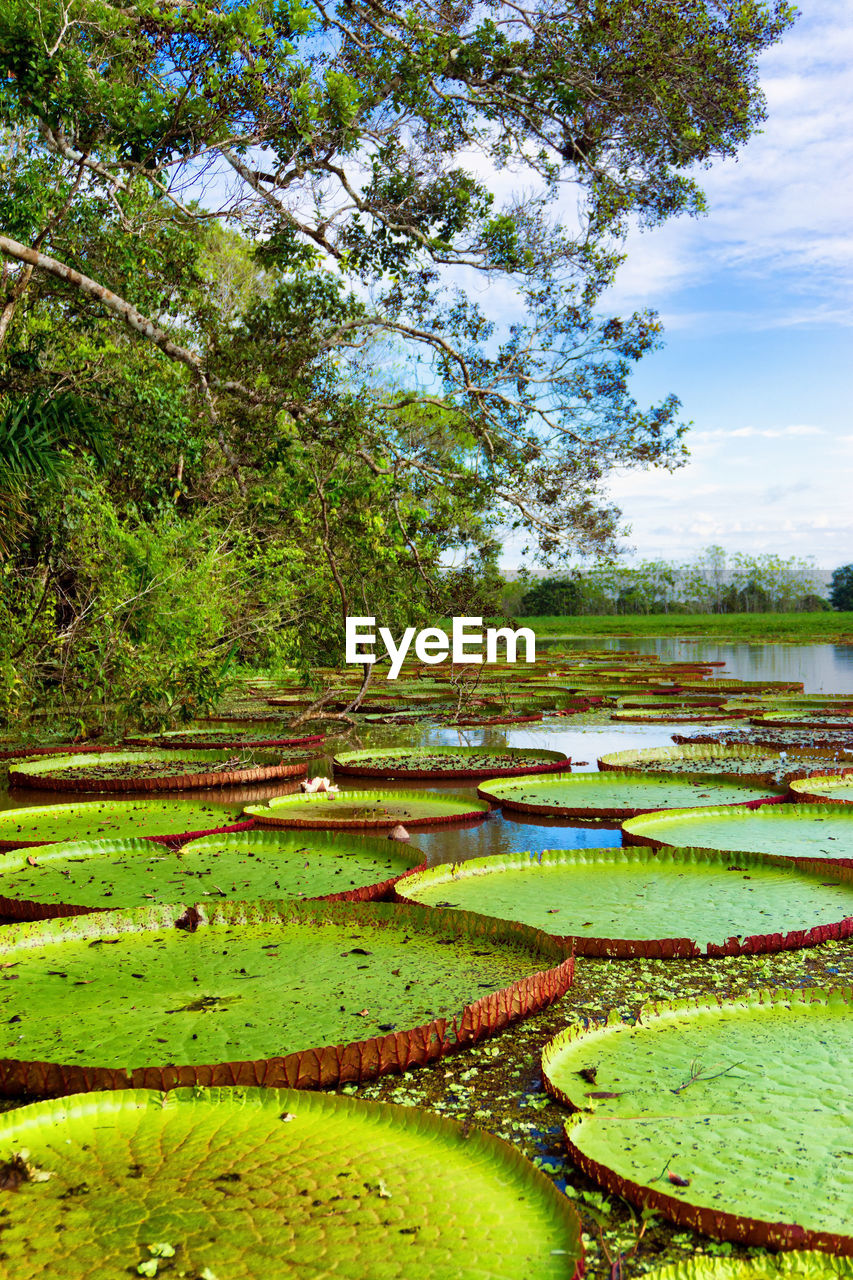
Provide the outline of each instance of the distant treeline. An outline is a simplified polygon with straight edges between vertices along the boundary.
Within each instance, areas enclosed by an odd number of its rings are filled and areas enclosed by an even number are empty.
[[[502,603],[507,612],[523,616],[561,616],[670,613],[722,613],[811,612],[831,609],[830,602],[822,592],[819,574],[811,562],[794,557],[789,559],[770,554],[750,556],[739,552],[729,556],[721,547],[710,547],[692,563],[680,564],[659,560],[644,561],[634,565],[603,563],[564,571],[538,580],[522,573],[514,582],[508,582]]]

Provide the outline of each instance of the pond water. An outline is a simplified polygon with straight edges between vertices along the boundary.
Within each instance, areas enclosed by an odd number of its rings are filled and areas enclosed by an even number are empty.
[[[611,751],[671,745],[673,732],[699,731],[703,725],[617,724],[589,714],[575,717],[547,717],[532,725],[460,729],[423,725],[396,727],[366,725],[337,746],[340,750],[371,746],[425,746],[450,745],[493,748],[514,747],[544,748],[562,751],[571,759],[571,771],[596,770],[598,757]],[[616,638],[600,639],[602,650],[628,650],[658,654],[662,662],[691,658],[726,662],[715,673],[750,680],[801,680],[807,692],[853,692],[853,648],[831,645],[722,644],[662,638]],[[536,854],[546,849],[588,848],[621,845],[619,825],[585,824],[558,819],[527,818],[517,813],[510,817],[495,809],[484,821],[412,831],[412,844],[423,850],[429,864],[526,851]],[[298,784],[286,782],[241,788],[209,789],[202,793],[206,801],[231,805],[251,803],[298,790]],[[340,790],[389,789],[439,789],[465,798],[476,794],[476,784],[421,782],[394,783],[338,777]],[[0,810],[84,799],[82,795],[6,788],[0,789]],[[328,744],[332,751],[311,761],[309,776],[319,773],[331,776],[331,756],[337,744]],[[595,640],[585,636],[574,640],[560,639],[561,647],[591,648]],[[244,727],[257,735],[267,726],[254,720]],[[269,722],[270,728],[280,728],[278,720]]]
[[[754,643],[730,643],[670,637],[566,637],[538,637],[537,650],[555,646],[567,651],[600,648],[604,651],[626,651],[658,655],[662,662],[699,661],[725,662],[725,667],[716,669],[715,675],[747,680],[802,681],[806,693],[853,693],[853,645],[818,644],[812,645]]]

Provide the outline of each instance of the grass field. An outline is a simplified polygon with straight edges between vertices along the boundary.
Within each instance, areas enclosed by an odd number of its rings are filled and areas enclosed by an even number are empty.
[[[853,612],[834,612],[806,613],[674,614],[554,617],[523,617],[516,619],[516,624],[531,627],[538,636],[626,636],[630,637],[681,636],[723,641],[796,643],[800,644],[821,643],[853,644]]]

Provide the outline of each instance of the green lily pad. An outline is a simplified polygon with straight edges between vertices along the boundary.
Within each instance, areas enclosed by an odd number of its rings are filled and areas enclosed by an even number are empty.
[[[437,747],[426,749],[409,749],[365,750],[342,753],[334,758],[335,771],[344,774],[392,779],[474,778],[556,771],[571,763],[563,752],[516,748],[490,750],[485,748]]]
[[[396,897],[428,906],[468,910],[503,919],[516,920],[571,940],[576,955],[616,957],[646,956],[666,958],[705,954],[713,956],[791,949],[853,935],[853,869],[839,868],[830,882],[825,870],[798,869],[785,860],[743,854],[733,866],[730,855],[686,850],[604,849],[546,851],[538,858],[523,853],[472,859],[454,865],[442,864],[413,873],[396,883]]]
[[[685,809],[639,816],[622,823],[624,843],[632,845],[691,847],[738,852],[757,852],[798,859],[831,860],[841,865],[853,866],[853,812],[848,812],[846,806],[799,804],[784,804],[750,810],[743,806],[703,809]]]
[[[202,728],[194,727],[146,737],[130,737],[125,740],[130,744],[167,750],[202,749],[230,749],[247,750],[278,747],[305,748],[317,746],[325,740],[326,734],[319,734],[302,737],[287,737],[279,735],[260,735],[236,734],[227,730]]]
[[[745,744],[736,745],[708,744],[624,750],[603,755],[598,762],[600,770],[643,770],[671,774],[711,772],[727,777],[735,777],[765,785],[779,787],[808,771],[815,772],[843,767],[844,761],[839,759],[837,752],[816,750],[776,750]]]
[[[505,1280],[570,1280],[583,1272],[579,1220],[569,1201],[513,1147],[490,1135],[419,1110],[283,1089],[193,1089],[161,1093],[140,1090],[40,1102],[0,1118],[0,1170],[6,1169],[6,1186],[20,1176],[17,1192],[4,1191],[3,1271],[17,1280],[43,1280],[47,1275],[75,1280],[111,1280],[127,1274],[248,1280],[337,1274],[354,1280],[459,1278]]]
[[[478,787],[478,795],[509,810],[563,816],[621,818],[674,807],[731,804],[762,804],[783,800],[783,792],[758,784],[736,782],[710,774],[693,774],[675,777],[641,772],[612,772],[567,774],[543,779],[526,777],[506,782],[488,782]]]
[[[798,714],[788,711],[770,712],[749,718],[751,723],[758,726],[799,728],[804,729],[839,729],[853,732],[853,719],[848,712],[824,712],[806,711]]]
[[[815,775],[790,782],[790,788],[793,798],[798,801],[810,801],[816,803],[829,803],[848,804],[853,803],[853,772],[848,767],[843,774]]]
[[[645,1273],[645,1280],[830,1280],[835,1277],[853,1278],[853,1258],[828,1255],[815,1249],[777,1254],[767,1252],[757,1257],[713,1257],[702,1255]]]
[[[25,762],[10,768],[9,777],[12,786],[68,791],[140,791],[188,789],[213,786],[238,785],[277,778],[305,776],[308,756],[303,751],[286,757],[282,751],[185,751],[178,755],[168,750],[118,751],[72,754]]]
[[[215,831],[242,829],[250,820],[240,820],[240,807],[208,802],[173,799],[141,799],[135,800],[105,800],[78,802],[0,811],[0,850],[72,840],[95,840],[101,838],[158,837],[175,841],[209,834]]]
[[[473,799],[464,799],[423,791],[371,791],[360,792],[299,794],[273,798],[263,804],[247,806],[244,812],[260,825],[338,830],[394,827],[399,824],[410,826],[434,825],[483,818],[489,814],[489,804]]]
[[[378,903],[302,902],[235,903],[208,900],[188,907],[151,907],[6,926],[0,934],[0,971],[12,971],[15,981],[0,982],[0,1096],[45,1095],[101,1088],[162,1087],[196,1083],[317,1087],[366,1079],[428,1061],[474,1042],[562,995],[571,982],[573,961],[565,944],[527,927],[468,914]]]
[[[307,839],[284,833],[255,830],[194,840],[176,851],[144,839],[61,843],[46,847],[36,856],[23,852],[0,859],[0,915],[29,920],[76,914],[91,910],[144,906],[149,902],[170,903],[193,898],[228,898],[244,901],[281,898],[324,897],[367,901],[387,894],[396,879],[423,861],[421,853],[410,846],[360,837],[318,833]]]
[[[608,1190],[715,1237],[775,1248],[816,1248],[847,1253],[853,1252],[853,1162],[848,1101],[853,1084],[853,989],[757,992],[736,1001],[704,999],[651,1006],[633,1026],[615,1019],[585,1031],[568,1030],[549,1043],[542,1056],[548,1091],[579,1111],[565,1127],[572,1160]]]
[[[700,724],[737,719],[747,715],[748,711],[725,711],[721,708],[714,709],[704,706],[693,709],[684,707],[671,709],[659,708],[646,710],[638,708],[612,711],[611,717],[614,721],[643,724],[666,723],[695,723]]]

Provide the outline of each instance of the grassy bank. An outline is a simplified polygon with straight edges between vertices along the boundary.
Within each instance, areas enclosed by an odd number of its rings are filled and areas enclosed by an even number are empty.
[[[720,641],[853,644],[853,612],[832,612],[810,613],[672,614],[552,617],[524,617],[517,619],[517,624],[531,627],[538,636],[624,636],[631,637],[676,636]]]

